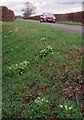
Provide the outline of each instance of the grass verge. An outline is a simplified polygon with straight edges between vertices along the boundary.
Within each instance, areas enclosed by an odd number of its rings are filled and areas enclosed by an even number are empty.
[[[38,118],[43,119],[53,118],[51,119],[59,118],[70,118],[72,115],[72,118],[82,118],[83,114],[83,106],[84,108],[82,95],[84,94],[83,86],[84,82],[83,80],[82,63],[83,50],[82,49],[82,37],[80,34],[61,30],[48,26],[38,23],[26,21],[21,20],[23,21],[16,21],[12,23],[3,23],[3,32],[2,36],[3,40],[3,53],[2,51],[3,57],[3,84],[2,82],[3,88],[3,119],[6,118],[27,118],[33,120]]]

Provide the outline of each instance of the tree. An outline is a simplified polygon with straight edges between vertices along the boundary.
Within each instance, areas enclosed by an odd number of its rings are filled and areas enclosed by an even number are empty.
[[[30,2],[26,2],[25,4],[25,8],[21,11],[25,12],[23,14],[24,18],[28,18],[30,15],[35,13],[35,11],[36,7],[31,3]]]

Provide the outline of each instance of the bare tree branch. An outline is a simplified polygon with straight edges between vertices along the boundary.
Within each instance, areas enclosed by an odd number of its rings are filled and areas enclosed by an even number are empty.
[[[25,13],[23,13],[24,18],[28,18],[30,15],[35,13],[35,11],[36,7],[31,3],[30,2],[26,2],[25,4],[25,8],[21,10]]]

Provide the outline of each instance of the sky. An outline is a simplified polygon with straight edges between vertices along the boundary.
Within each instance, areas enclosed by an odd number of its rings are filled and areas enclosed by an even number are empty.
[[[50,12],[54,14],[61,14],[66,13],[77,12],[82,11],[82,4],[83,0],[74,0],[74,3],[73,0],[59,0],[61,1],[57,0],[31,0],[31,3],[35,6],[36,6],[35,14],[38,15],[42,14],[44,12]],[[1,2],[0,0],[0,5],[6,6],[10,9],[14,11],[15,15],[21,15],[23,14],[22,9],[25,8],[25,2],[30,2],[30,0],[4,0]]]

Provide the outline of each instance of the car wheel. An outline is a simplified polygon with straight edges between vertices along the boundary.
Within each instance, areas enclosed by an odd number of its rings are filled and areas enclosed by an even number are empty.
[[[54,21],[53,23],[55,23]]]

